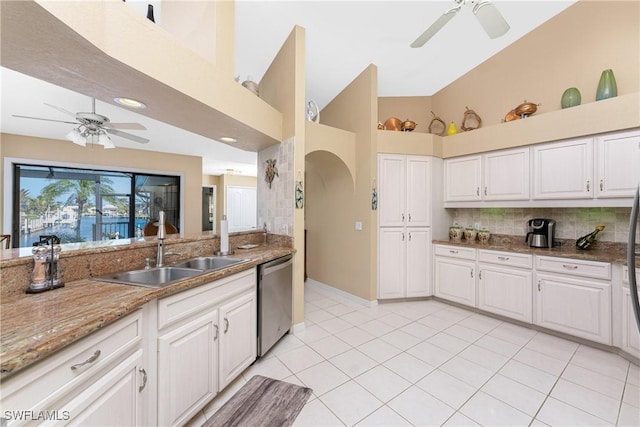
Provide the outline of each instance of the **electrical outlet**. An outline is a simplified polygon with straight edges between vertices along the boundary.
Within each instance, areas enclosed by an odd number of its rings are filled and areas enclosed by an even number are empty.
[[[356,221],[355,224],[355,230],[360,231],[362,230],[362,222],[360,221]]]

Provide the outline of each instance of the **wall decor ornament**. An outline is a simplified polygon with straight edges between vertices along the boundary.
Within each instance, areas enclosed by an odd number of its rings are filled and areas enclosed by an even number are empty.
[[[303,183],[300,170],[299,172],[298,170],[297,178],[295,186],[295,207],[298,209],[302,209],[304,206],[304,192]]]
[[[453,135],[458,134],[458,130],[454,122],[451,122],[447,128],[446,135],[449,136]]]
[[[613,73],[612,69],[607,69],[602,72],[597,88],[596,97],[596,101],[611,98],[617,96],[617,85],[615,77]]]
[[[579,90],[575,87],[567,88],[562,95],[561,100],[561,105],[562,109],[573,107],[581,104],[581,94]]]
[[[306,113],[306,117],[308,121],[313,121],[311,122],[319,123],[320,121],[320,113],[318,105],[312,100],[310,100],[307,105]]]
[[[472,110],[465,106],[466,110],[464,113],[461,129],[464,131],[468,131],[476,129],[480,127],[482,121],[479,115]]]
[[[269,189],[271,189],[273,180],[277,176],[279,176],[278,171],[276,165],[276,159],[269,159],[265,161],[267,165],[265,172],[265,181],[267,182]]]
[[[431,110],[432,119],[429,125],[428,129],[429,133],[434,134],[441,136],[444,136],[446,130],[446,126],[445,122],[432,111]]]
[[[378,200],[377,195],[376,181],[374,178],[372,186],[372,192],[371,207],[373,211],[376,211],[377,209]]]

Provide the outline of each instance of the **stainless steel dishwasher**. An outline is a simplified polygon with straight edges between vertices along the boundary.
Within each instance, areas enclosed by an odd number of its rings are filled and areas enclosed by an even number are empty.
[[[292,255],[288,255],[260,265],[258,267],[258,357],[262,356],[285,334],[289,331],[292,325],[292,302],[293,268]]]

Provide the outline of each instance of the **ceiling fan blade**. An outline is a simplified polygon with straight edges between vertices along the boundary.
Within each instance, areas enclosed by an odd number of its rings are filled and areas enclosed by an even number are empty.
[[[140,137],[129,133],[114,129],[105,129],[106,132],[110,134],[122,137],[139,143],[144,144],[148,143],[151,140],[144,138]]]
[[[147,130],[147,128],[143,125],[139,123],[131,122],[110,122],[104,125],[105,128],[119,129],[138,130]]]
[[[441,16],[409,46],[416,48],[421,47],[439,31],[443,27],[455,16],[460,9],[461,5],[448,11]]]
[[[511,28],[494,4],[488,1],[482,1],[474,6],[473,11],[479,22],[487,34],[492,40],[503,35]]]
[[[55,106],[47,103],[43,103],[46,105],[59,111],[63,113],[71,116],[75,118],[76,116],[76,114],[69,111],[61,107]]]
[[[38,120],[55,122],[68,124],[77,125],[80,123],[74,122],[64,121],[51,119],[41,118],[28,116],[16,115],[12,115],[13,117],[22,118],[33,119]]]

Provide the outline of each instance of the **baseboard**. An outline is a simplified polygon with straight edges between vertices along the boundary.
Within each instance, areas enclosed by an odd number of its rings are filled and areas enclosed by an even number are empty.
[[[289,333],[292,334],[296,334],[301,333],[305,331],[306,327],[304,322],[299,322],[301,323],[294,324],[290,330]]]
[[[336,295],[349,300],[356,303],[364,306],[370,308],[374,307],[378,305],[378,301],[374,300],[370,301],[354,295],[331,286],[312,279],[306,279],[305,284],[318,291],[327,295]]]

